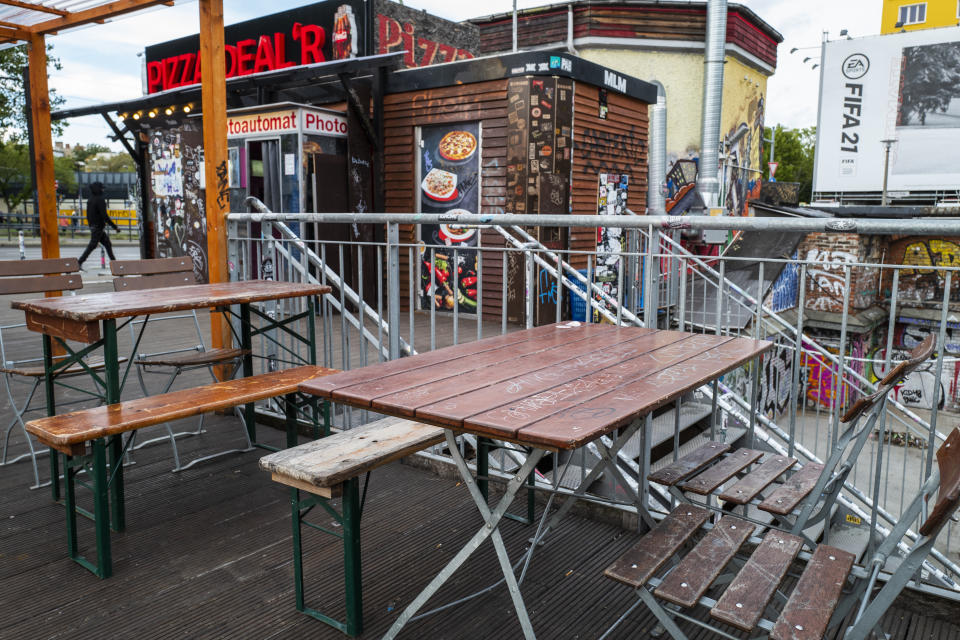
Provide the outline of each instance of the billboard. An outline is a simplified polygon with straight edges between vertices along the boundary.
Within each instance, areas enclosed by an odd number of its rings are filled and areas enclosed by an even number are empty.
[[[820,193],[876,192],[882,191],[884,174],[884,140],[892,140],[887,189],[891,191],[912,192],[956,189],[960,181],[960,164],[952,161],[960,147],[960,26],[829,42],[824,45],[814,184],[814,191]]]

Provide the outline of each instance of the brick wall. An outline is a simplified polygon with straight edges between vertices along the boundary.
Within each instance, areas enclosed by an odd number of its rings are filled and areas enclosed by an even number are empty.
[[[853,266],[857,263],[879,263],[883,255],[883,243],[879,237],[843,234],[811,233],[801,243],[798,250],[798,258],[808,262],[805,286],[805,309],[841,313],[843,309],[846,270],[844,265],[850,265],[850,282],[849,311],[854,312],[863,310],[877,303],[879,298],[880,270],[875,267]]]

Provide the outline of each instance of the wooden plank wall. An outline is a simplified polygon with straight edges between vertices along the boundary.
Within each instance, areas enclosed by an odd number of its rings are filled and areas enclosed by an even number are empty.
[[[484,82],[388,95],[384,97],[386,211],[393,213],[417,212],[417,199],[420,190],[416,180],[417,153],[414,148],[414,130],[416,126],[481,120],[481,213],[504,214],[506,165],[507,79]],[[490,229],[482,232],[481,245],[495,250],[482,253],[483,303],[483,317],[499,318],[501,311],[502,253],[503,239]],[[409,251],[405,247],[401,251],[401,299],[405,309],[409,300],[410,264]],[[417,239],[414,225],[403,225],[399,231],[403,245],[415,244]]]
[[[630,39],[679,40],[704,42],[706,30],[706,6],[676,7],[642,6],[620,3],[598,4],[574,8],[574,37],[608,37]],[[523,12],[518,21],[518,43],[522,48],[565,42],[567,35],[567,8]],[[775,68],[777,57],[777,43],[772,35],[747,14],[731,7],[728,12],[727,42],[738,45]],[[475,23],[481,30],[480,46],[482,54],[509,51],[512,47],[512,20],[508,18]]]
[[[627,206],[636,213],[642,214],[646,208],[648,133],[648,104],[607,90],[608,113],[605,120],[599,118],[599,88],[582,82],[575,84],[573,175],[571,194],[573,215],[597,215],[598,197],[598,173],[610,172],[629,174],[629,184]],[[596,251],[596,228],[573,228],[570,235],[570,250],[575,251]],[[571,263],[578,268],[586,267],[586,257],[574,255]]]

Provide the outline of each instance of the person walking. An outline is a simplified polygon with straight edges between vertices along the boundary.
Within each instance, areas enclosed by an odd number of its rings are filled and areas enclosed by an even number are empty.
[[[118,227],[109,217],[106,206],[106,201],[103,195],[104,185],[98,181],[90,185],[91,194],[87,202],[87,221],[91,231],[90,241],[78,260],[81,270],[83,263],[98,244],[102,244],[112,262],[115,258],[110,240],[104,227],[109,224],[115,231],[119,231]]]

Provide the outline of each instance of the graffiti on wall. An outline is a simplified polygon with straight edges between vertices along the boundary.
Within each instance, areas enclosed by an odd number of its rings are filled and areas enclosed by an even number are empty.
[[[845,272],[844,265],[856,263],[856,255],[840,250],[827,250],[819,248],[810,248],[804,258],[810,263],[807,269],[807,275],[805,308],[814,310],[838,312],[842,311],[842,304],[845,282]]]
[[[939,301],[943,299],[946,282],[946,273],[937,267],[960,267],[960,244],[951,240],[940,238],[911,237],[891,243],[890,248],[891,258],[894,263],[910,267],[902,270],[898,287],[898,299],[907,302],[916,302]],[[954,273],[951,280],[950,302],[960,302],[960,274]],[[885,287],[889,290],[891,284],[888,280]]]
[[[762,172],[761,163],[764,120],[764,98],[758,93],[752,100],[744,104],[743,118],[727,133],[724,141],[727,152],[724,177],[724,206],[733,215],[748,215],[747,201],[759,196],[762,183]]]
[[[893,398],[907,406],[924,409],[932,409],[934,404],[940,409],[956,410],[960,404],[958,381],[960,374],[960,363],[957,358],[960,353],[960,333],[955,333],[955,329],[947,329],[944,342],[945,354],[942,372],[938,381],[936,374],[937,353],[911,375],[897,382],[893,391]],[[897,324],[894,337],[894,348],[890,356],[891,367],[909,357],[909,352],[921,342],[933,328],[923,327],[907,324]],[[886,347],[877,348],[870,352],[867,362],[867,378],[874,382],[883,378],[888,369],[886,365]]]
[[[811,344],[804,340],[801,364],[805,373],[805,402],[808,407],[823,407],[831,410],[836,406],[843,408],[857,398],[858,388],[851,383],[852,379],[849,375],[845,377],[843,384],[839,384],[836,374],[837,364],[813,349]],[[875,334],[862,334],[852,336],[844,363],[848,367],[860,375],[864,374],[864,355],[870,347]],[[825,346],[828,352],[835,355],[840,351],[837,347]],[[817,337],[818,342],[823,343],[822,338]]]
[[[789,407],[793,366],[793,349],[788,345],[782,343],[782,338],[774,339],[775,347],[762,359],[758,389],[758,406],[763,414],[772,419],[782,415]],[[747,365],[725,375],[722,379],[723,383],[742,397],[749,398],[751,391],[751,365]]]
[[[774,312],[778,313],[796,306],[798,298],[800,269],[797,261],[797,251],[790,256],[791,261],[784,266],[779,275],[772,285],[766,303]]]

